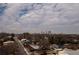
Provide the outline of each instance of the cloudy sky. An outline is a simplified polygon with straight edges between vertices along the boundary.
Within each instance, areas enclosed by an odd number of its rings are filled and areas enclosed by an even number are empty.
[[[15,3],[11,4],[0,4],[0,32],[11,32],[15,33],[30,32],[39,32],[43,31],[43,32],[47,31],[51,31],[55,33],[75,33],[79,34],[79,4],[75,3],[77,4],[66,4],[62,3],[64,4],[60,3],[58,4],[56,3],[57,4],[54,3],[50,4],[52,3],[47,4],[41,3],[42,4],[37,3],[39,4],[32,3],[34,4],[30,3],[29,4],[27,3],[24,4],[22,3],[13,4]]]

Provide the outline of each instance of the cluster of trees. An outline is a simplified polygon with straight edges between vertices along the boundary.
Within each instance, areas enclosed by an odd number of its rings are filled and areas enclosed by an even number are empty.
[[[47,44],[47,46],[51,44],[63,45],[66,44],[79,44],[79,35],[74,35],[76,34],[72,35],[74,34],[51,34],[50,30],[48,33],[35,33],[31,34],[29,33],[15,34],[19,39],[24,39],[22,38],[29,39],[32,43],[33,41],[36,45],[38,43],[40,45],[46,46]],[[5,39],[10,40],[6,37],[9,36],[15,36],[11,34],[13,33],[0,33],[0,44],[2,43],[1,39],[5,38],[3,39],[7,40]],[[44,38],[47,37],[47,40]],[[11,37],[10,41],[12,39]],[[46,44],[46,42],[47,42],[47,43]]]
[[[79,39],[71,37],[72,38],[68,38],[65,36],[60,36],[62,35],[56,36],[53,35],[51,39],[50,37],[50,41],[53,45],[53,43],[60,45],[67,44],[79,44]]]
[[[48,37],[48,42],[49,40],[50,44],[58,44],[62,45],[66,43],[77,44],[79,44],[79,35],[74,35],[70,34],[66,35],[68,34],[50,34],[50,32],[45,34],[44,33],[40,34],[40,33],[35,34],[37,33],[32,34],[28,33],[18,34],[14,34],[17,35],[18,38],[21,39],[25,38],[30,40],[34,40],[35,42],[39,42],[40,38],[41,39],[44,41],[45,41],[44,38],[45,36]],[[3,38],[6,39],[7,39],[7,36],[12,36],[12,33],[0,33],[0,42],[2,38],[3,40]]]

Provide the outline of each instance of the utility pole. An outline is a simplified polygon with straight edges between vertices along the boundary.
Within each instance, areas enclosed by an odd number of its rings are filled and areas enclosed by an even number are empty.
[[[20,54],[25,55],[30,55],[27,48],[24,47],[20,40],[16,37],[14,37],[14,40],[17,45],[20,52]]]

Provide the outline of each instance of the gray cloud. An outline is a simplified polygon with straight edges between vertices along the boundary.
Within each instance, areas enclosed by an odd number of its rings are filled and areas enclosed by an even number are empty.
[[[43,4],[24,4],[20,3],[22,4],[18,3],[20,4],[6,4],[7,8],[5,9],[4,14],[3,13],[0,17],[0,31],[3,32],[12,32],[16,33],[25,32],[35,32],[48,31],[50,30],[57,33],[61,32],[66,33],[79,33],[79,26],[78,28],[79,24],[79,10],[78,12],[79,8],[78,9],[79,5],[79,4],[61,4],[63,3],[59,4],[55,3],[51,4],[52,3],[47,4],[41,3]]]

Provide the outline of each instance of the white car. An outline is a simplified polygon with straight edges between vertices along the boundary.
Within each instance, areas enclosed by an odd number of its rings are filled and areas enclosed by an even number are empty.
[[[25,45],[30,42],[28,39],[21,39],[22,44]]]

